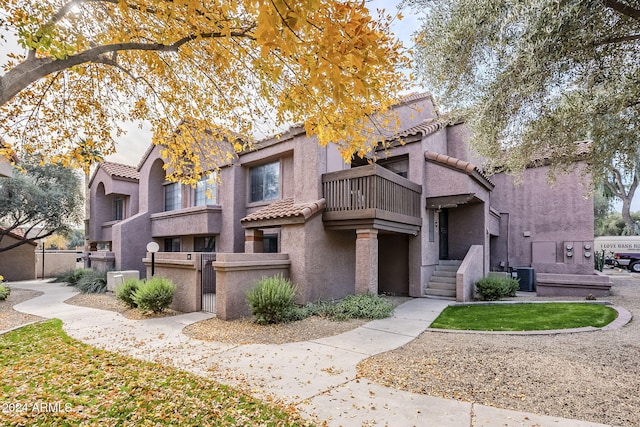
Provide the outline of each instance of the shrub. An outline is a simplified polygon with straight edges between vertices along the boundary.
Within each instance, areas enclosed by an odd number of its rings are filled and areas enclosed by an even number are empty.
[[[132,299],[139,309],[146,312],[150,311],[155,313],[159,313],[168,307],[172,302],[176,287],[169,279],[158,277],[154,277],[140,284],[137,289],[133,292]]]
[[[481,300],[489,301],[493,301],[508,297],[515,296],[520,284],[515,278],[495,277],[488,276],[483,278],[477,282],[476,287],[477,292]]]
[[[95,270],[91,269],[85,269],[77,280],[75,287],[83,293],[105,293],[107,288],[107,275],[106,271]]]
[[[294,301],[296,292],[296,289],[289,279],[284,278],[281,274],[271,277],[264,277],[256,282],[255,286],[247,292],[246,297],[247,302],[251,309],[252,313],[256,318],[255,321],[259,324],[270,324],[296,320],[307,316],[302,310],[297,309]]]
[[[10,294],[11,289],[6,285],[0,281],[0,300],[5,300]]]
[[[139,280],[135,279],[128,279],[122,283],[122,284],[115,288],[114,292],[117,298],[122,301],[130,308],[136,308],[137,306],[136,302],[133,300],[133,296],[134,292],[138,289],[143,282]]]
[[[379,319],[389,317],[393,311],[393,306],[387,301],[378,295],[370,293],[365,294],[353,295],[347,296],[336,305],[333,317],[335,320],[362,319]]]
[[[88,269],[79,268],[77,269],[72,269],[66,270],[57,274],[54,279],[54,283],[60,283],[64,282],[71,286],[76,286],[81,277],[87,272],[94,270]]]

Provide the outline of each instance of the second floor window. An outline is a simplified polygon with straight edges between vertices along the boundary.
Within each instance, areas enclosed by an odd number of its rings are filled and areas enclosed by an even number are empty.
[[[279,189],[280,181],[279,177],[280,173],[280,166],[279,161],[267,164],[250,168],[250,202],[254,202],[277,199],[279,196]]]
[[[113,218],[111,218],[115,221],[119,221],[124,219],[124,198],[122,197],[117,197],[113,199]]]
[[[199,206],[217,204],[217,186],[216,175],[217,174],[213,173],[203,178],[197,182],[195,190],[195,206]]]
[[[181,209],[181,189],[179,183],[172,183],[164,186],[164,210],[167,211]]]
[[[180,238],[175,237],[177,238],[165,238],[164,241],[164,252],[180,252],[181,250]]]

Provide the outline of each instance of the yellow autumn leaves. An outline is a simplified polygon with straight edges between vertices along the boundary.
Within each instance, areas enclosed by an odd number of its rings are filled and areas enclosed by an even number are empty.
[[[114,138],[122,132],[122,122],[141,119],[152,123],[155,143],[163,144],[173,178],[191,181],[229,161],[235,152],[251,147],[253,136],[293,123],[303,123],[308,134],[317,136],[319,144],[337,143],[345,159],[371,151],[375,139],[370,121],[396,101],[408,82],[398,70],[409,66],[401,44],[390,34],[390,15],[373,20],[364,2],[324,0],[248,0],[233,2],[210,0],[133,0],[77,2],[58,0],[8,0],[3,7],[7,16],[0,25],[19,34],[20,42],[34,53],[16,60],[5,69],[4,81],[25,81],[22,90],[0,108],[0,129],[27,152],[37,151],[78,163],[78,139],[93,141],[92,150],[106,156],[114,150]],[[26,72],[31,67],[40,73]]]

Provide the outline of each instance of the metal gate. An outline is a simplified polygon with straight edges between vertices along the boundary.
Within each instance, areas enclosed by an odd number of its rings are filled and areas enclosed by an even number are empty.
[[[201,302],[202,311],[213,313],[216,313],[216,280],[215,271],[213,267],[212,262],[216,260],[216,253],[202,253],[201,256]]]

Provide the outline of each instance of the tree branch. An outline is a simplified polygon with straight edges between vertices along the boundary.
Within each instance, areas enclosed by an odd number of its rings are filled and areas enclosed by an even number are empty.
[[[640,10],[632,7],[626,4],[624,4],[616,0],[603,0],[603,4],[608,7],[616,11],[621,14],[631,18],[635,20],[640,21]]]
[[[633,34],[635,35],[621,36],[622,37],[609,38],[596,42],[596,45],[599,46],[609,44],[622,43],[624,42],[640,40],[640,34]]]
[[[100,56],[119,51],[144,51],[177,52],[181,46],[198,39],[215,38],[224,38],[228,35],[221,32],[209,32],[198,34],[188,35],[170,44],[156,43],[124,42],[98,46],[64,59],[42,58],[34,58],[30,60],[26,60],[9,71],[0,79],[0,105],[6,104],[17,94],[30,84],[50,74],[75,66],[91,62],[105,62]],[[256,40],[252,33],[255,23],[245,29],[229,32],[229,38],[247,38],[251,40]]]

